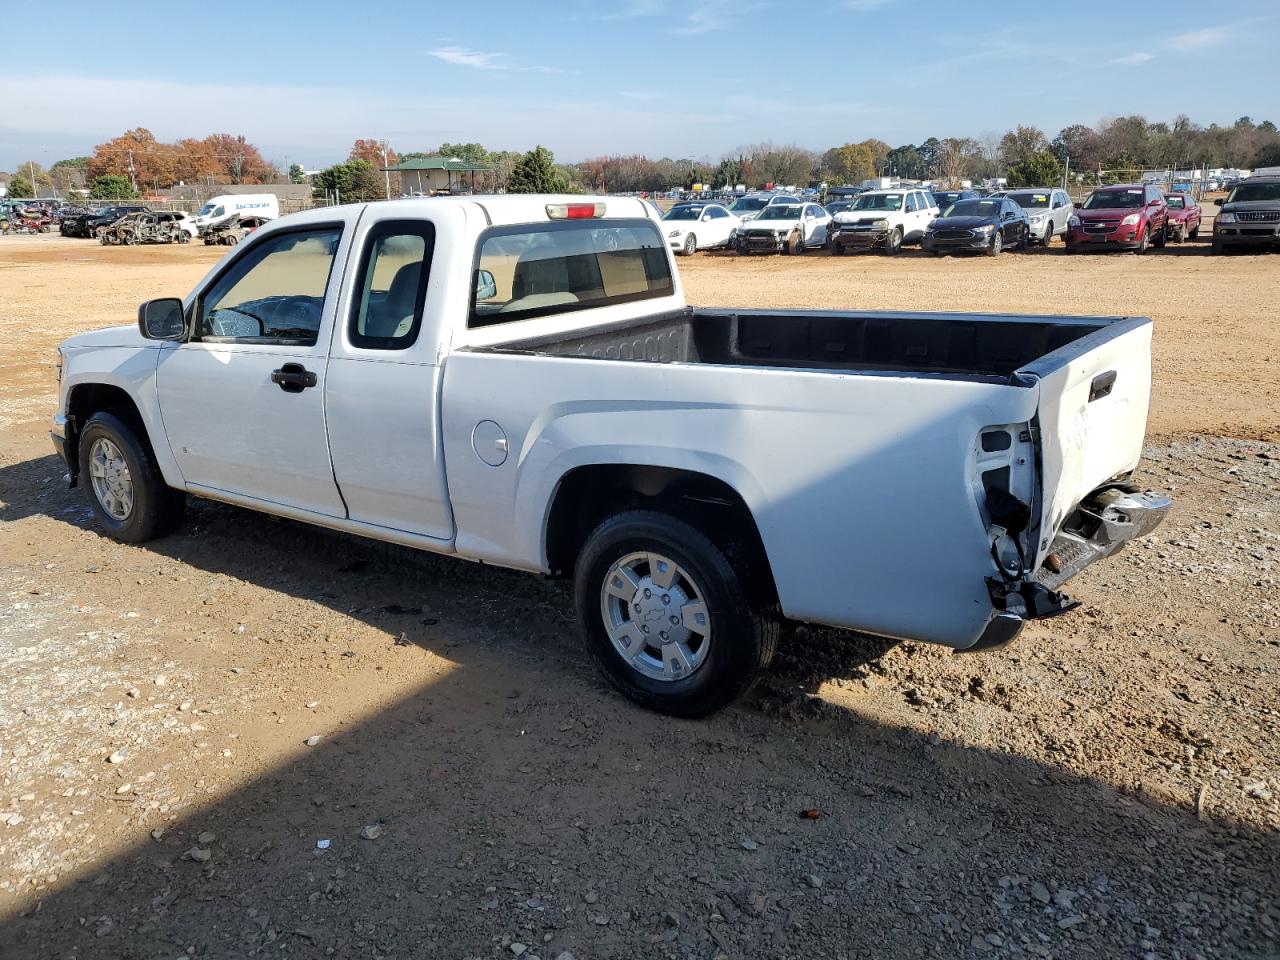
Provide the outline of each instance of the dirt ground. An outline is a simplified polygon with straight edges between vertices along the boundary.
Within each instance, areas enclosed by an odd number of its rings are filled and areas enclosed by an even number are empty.
[[[1279,256],[1209,257],[1198,243],[1146,255],[1067,256],[1058,248],[979,259],[696,256],[679,264],[689,300],[708,305],[1147,314],[1155,320],[1155,381],[1144,483],[1173,492],[1177,511],[1158,533],[1072,582],[1083,610],[1032,626],[1010,649],[974,655],[820,629],[789,634],[770,674],[748,701],[701,723],[680,722],[635,709],[608,690],[578,649],[564,585],[370,544],[221,505],[195,502],[180,533],[140,548],[114,544],[96,531],[82,490],[67,490],[47,439],[55,343],[76,331],[133,320],[139,300],[186,292],[220,255],[204,246],[121,248],[43,236],[0,239],[0,681],[0,958],[207,958],[747,958],[988,957],[1259,958],[1280,956],[1280,443]]]

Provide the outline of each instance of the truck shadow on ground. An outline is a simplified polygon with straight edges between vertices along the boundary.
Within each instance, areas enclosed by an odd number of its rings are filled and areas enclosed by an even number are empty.
[[[748,704],[694,724],[637,710],[605,688],[577,650],[567,590],[531,577],[381,547],[221,505],[196,502],[184,531],[144,548],[197,574],[223,574],[285,596],[310,599],[448,658],[454,670],[372,716],[352,719],[325,741],[173,824],[156,843],[138,826],[141,841],[42,895],[37,908],[0,920],[0,955],[8,957],[489,957],[517,955],[510,942],[528,944],[527,956],[625,957],[1050,956],[1274,957],[1280,923],[1273,884],[1280,866],[1280,837],[1238,824],[1200,822],[1193,814],[1015,754],[984,751],[871,720],[853,708],[788,711],[832,675],[854,678],[887,649],[883,642],[842,634],[833,655],[831,630],[796,631],[766,684],[765,710]],[[0,469],[0,522],[42,515],[85,527],[82,492],[61,490],[57,460],[48,457]],[[207,863],[182,858],[202,830],[215,834]],[[120,603],[146,607],[147,587],[128,588]],[[367,825],[378,825],[380,838],[361,838]]]

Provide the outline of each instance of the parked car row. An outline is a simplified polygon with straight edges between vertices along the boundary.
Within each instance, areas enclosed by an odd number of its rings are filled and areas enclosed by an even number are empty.
[[[730,206],[715,202],[691,201],[677,204],[663,218],[668,245],[679,254],[691,255],[702,249],[731,248],[740,253],[798,253],[825,246],[833,255],[872,250],[892,255],[905,246],[917,245],[933,255],[974,251],[994,256],[1008,249],[1023,250],[1034,244],[1048,246],[1062,236],[1067,251],[1118,249],[1139,252],[1199,238],[1204,212],[1188,192],[1165,193],[1156,185],[1128,184],[1097,188],[1078,208],[1063,188],[1018,188],[986,194],[973,190],[935,191],[914,187],[863,191],[822,205],[788,194],[754,194],[739,198]],[[1223,203],[1214,228],[1213,253],[1250,246],[1280,246],[1280,177],[1260,177],[1238,185]]]

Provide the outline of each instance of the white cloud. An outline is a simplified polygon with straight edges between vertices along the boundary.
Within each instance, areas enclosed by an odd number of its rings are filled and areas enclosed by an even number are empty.
[[[564,73],[562,69],[546,66],[529,66],[509,61],[507,54],[499,52],[482,52],[459,46],[441,46],[428,51],[430,56],[452,65],[469,67],[477,69],[555,74]]]
[[[1144,51],[1136,51],[1126,55],[1114,58],[1110,62],[1113,64],[1125,66],[1136,66],[1144,64],[1153,59],[1153,55]]]
[[[718,30],[725,26],[726,21],[725,17],[726,7],[722,0],[706,0],[688,14],[685,24],[673,29],[673,33],[684,36],[695,36]]]
[[[1235,24],[1226,24],[1210,27],[1200,28],[1173,36],[1167,41],[1167,45],[1173,49],[1186,51],[1197,50],[1219,45],[1233,38],[1235,29]]]

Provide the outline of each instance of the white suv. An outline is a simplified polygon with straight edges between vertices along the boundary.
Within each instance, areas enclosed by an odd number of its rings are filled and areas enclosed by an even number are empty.
[[[869,191],[859,195],[849,209],[835,215],[829,231],[829,245],[833,254],[842,254],[850,249],[866,250],[878,247],[886,254],[894,254],[905,244],[918,244],[923,240],[927,226],[940,212],[931,193],[926,190],[914,188]]]

